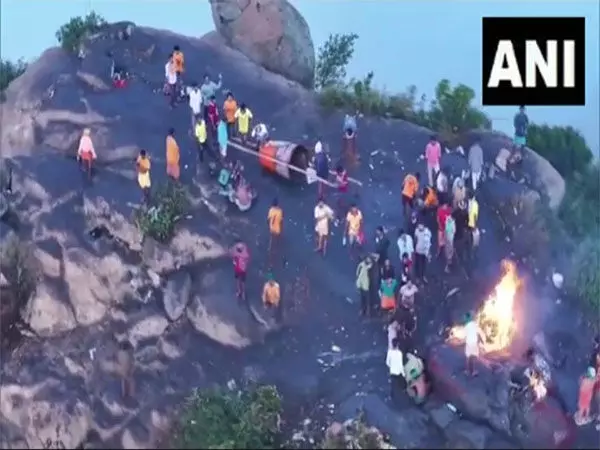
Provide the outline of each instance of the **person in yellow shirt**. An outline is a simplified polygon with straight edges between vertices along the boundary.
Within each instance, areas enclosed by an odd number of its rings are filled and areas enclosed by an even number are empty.
[[[167,175],[175,181],[178,181],[180,177],[180,150],[174,136],[175,132],[174,128],[170,128],[166,140],[166,153]]]
[[[201,115],[198,115],[196,123],[194,128],[194,132],[197,144],[198,158],[199,163],[202,163],[203,162],[204,154],[207,148],[207,132],[206,123],[204,119]],[[197,167],[199,170],[199,165]]]
[[[150,160],[145,149],[139,151],[139,155],[136,161],[137,177],[139,186],[142,190],[145,202],[148,203],[149,201],[151,183],[150,172],[151,165]]]
[[[402,189],[402,203],[404,215],[405,217],[409,217],[410,213],[415,209],[415,204],[414,200],[418,193],[419,189],[420,173],[413,174],[408,173],[404,179]]]
[[[271,206],[268,212],[267,220],[269,228],[270,234],[269,246],[268,250],[271,263],[275,255],[279,250],[282,230],[283,218],[283,211],[279,204],[278,199],[274,198]]]
[[[242,143],[245,143],[250,129],[251,123],[252,118],[253,120],[253,115],[251,111],[245,104],[246,103],[241,103],[240,107],[235,113],[235,119],[237,119],[238,127],[238,131],[241,137]]]
[[[352,253],[354,247],[363,244],[363,216],[361,212],[357,207],[356,204],[352,204],[346,216],[346,233],[344,239],[344,244],[348,243],[351,253]]]
[[[262,295],[262,299],[264,307],[269,310],[273,310],[275,319],[277,322],[281,322],[283,316],[282,312],[281,297],[280,287],[278,283],[274,280],[272,273],[267,273],[267,280],[263,287]]]
[[[477,226],[478,217],[479,213],[479,205],[474,192],[472,192],[470,197],[468,201],[468,226],[470,233],[471,240],[470,245],[470,256],[473,257],[475,253],[475,251],[479,244],[480,236],[480,232]]]
[[[235,133],[236,114],[238,107],[237,102],[231,92],[228,92],[223,107],[224,114],[226,121],[227,129],[229,138],[233,137]]]

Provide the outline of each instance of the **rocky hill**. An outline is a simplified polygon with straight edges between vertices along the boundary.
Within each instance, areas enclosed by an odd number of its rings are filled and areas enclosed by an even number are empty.
[[[352,264],[340,249],[325,260],[315,260],[305,241],[311,238],[314,193],[304,187],[285,184],[261,176],[250,160],[245,159],[249,179],[266,199],[247,215],[233,214],[213,192],[213,182],[206,177],[193,178],[195,160],[193,144],[187,136],[189,116],[186,104],[171,111],[161,91],[166,57],[175,44],[186,54],[187,78],[199,80],[204,73],[223,74],[223,91],[230,90],[270,127],[276,138],[311,144],[317,135],[329,143],[334,155],[338,153],[341,114],[323,115],[313,94],[297,83],[266,70],[230,46],[215,32],[199,40],[170,32],[135,26],[129,41],[116,40],[116,32],[124,24],[115,24],[85,41],[86,55],[82,61],[58,48],[47,49],[6,91],[6,100],[1,106],[1,152],[13,169],[13,193],[9,201],[20,225],[15,232],[32,245],[42,275],[36,293],[21,313],[33,336],[13,357],[4,358],[0,405],[12,441],[35,446],[55,438],[56,425],[68,430],[61,439],[67,447],[79,445],[93,432],[96,440],[127,446],[150,445],[151,436],[139,444],[128,427],[144,414],[144,422],[154,422],[154,407],[162,402],[162,392],[183,391],[201,383],[212,368],[198,365],[213,355],[227,367],[237,359],[225,350],[213,351],[210,343],[189,340],[191,329],[226,347],[243,348],[262,341],[269,330],[234,302],[226,250],[238,235],[249,241],[254,257],[250,289],[257,292],[267,265],[263,258],[266,241],[263,224],[269,197],[278,195],[286,210],[288,266],[289,272],[277,274],[289,293],[302,293],[309,277],[312,298],[353,298]],[[398,191],[402,170],[414,170],[430,131],[405,122],[366,118],[361,121],[359,146],[365,163],[353,174],[365,183],[360,195],[369,233],[380,223],[393,227],[400,223]],[[130,218],[141,199],[135,183],[133,161],[140,148],[148,151],[153,161],[154,184],[164,179],[164,140],[168,127],[176,128],[185,167],[182,177],[192,208],[168,246],[144,240]],[[97,373],[111,373],[117,341],[130,340],[145,374],[140,377],[148,402],[136,407],[111,405],[101,390],[114,391],[114,382]],[[83,127],[91,128],[99,160],[97,175],[92,186],[86,186],[75,161],[76,146]],[[125,64],[134,77],[126,89],[112,90],[109,78],[109,51]],[[527,190],[517,183],[498,181],[494,198]],[[484,143],[490,160],[505,142],[492,137]],[[101,402],[117,418],[104,422],[96,403]],[[184,314],[192,325],[183,339],[180,333]],[[466,162],[453,154],[449,159],[458,171]],[[43,426],[31,422],[39,414],[49,418]],[[7,236],[10,227],[2,223],[2,237]],[[294,318],[301,322],[302,312],[294,312]],[[312,322],[303,332],[311,335]],[[533,173],[537,181],[548,177]],[[309,85],[304,74],[299,81]]]

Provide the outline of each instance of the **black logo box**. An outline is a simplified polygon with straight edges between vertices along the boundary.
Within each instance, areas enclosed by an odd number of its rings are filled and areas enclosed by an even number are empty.
[[[482,22],[482,100],[483,106],[530,105],[559,105],[580,106],[585,104],[585,17],[529,17],[525,18],[513,17],[483,17]],[[559,40],[558,62],[559,76],[559,87],[552,88],[545,87],[539,72],[537,76],[536,88],[513,88],[509,82],[501,82],[497,88],[488,88],[487,84],[490,76],[498,43],[501,39],[512,41],[521,76],[525,77],[525,40],[536,40],[541,49],[544,49],[546,40]],[[562,80],[562,51],[560,42],[566,40],[575,40],[575,87],[571,88],[560,87]]]

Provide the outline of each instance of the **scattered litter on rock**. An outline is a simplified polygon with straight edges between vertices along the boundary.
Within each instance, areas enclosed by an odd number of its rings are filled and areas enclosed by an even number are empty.
[[[335,345],[332,345],[331,350],[334,352],[341,352],[341,348]]]
[[[448,298],[456,293],[460,291],[460,288],[456,287],[452,289],[447,293],[446,298]]]
[[[555,288],[560,289],[562,288],[564,282],[564,278],[563,275],[557,272],[554,272],[552,275],[552,281]]]
[[[89,349],[89,359],[93,361],[95,359],[96,347]]]

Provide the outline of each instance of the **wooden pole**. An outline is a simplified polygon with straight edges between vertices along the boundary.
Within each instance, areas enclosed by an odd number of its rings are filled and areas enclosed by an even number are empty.
[[[288,163],[283,162],[270,157],[265,155],[259,155],[258,152],[248,149],[243,146],[237,142],[235,142],[230,139],[227,144],[245,153],[253,155],[260,158],[264,158],[270,161],[284,166],[292,170],[302,174],[306,176],[306,170],[301,169]],[[364,186],[361,181],[349,177],[348,181],[360,187]],[[317,177],[318,180],[327,185],[331,187],[336,187],[338,186],[322,178]],[[328,172],[332,175],[336,175],[336,173],[333,169]]]
[[[259,158],[263,158],[267,160],[286,167],[289,169],[306,176],[306,171],[288,163],[283,162],[269,156],[265,155],[259,155],[256,151],[250,150],[237,143],[230,140],[227,144],[244,153],[253,155]],[[327,185],[331,187],[337,187],[336,185],[324,179],[317,176],[316,179]]]

